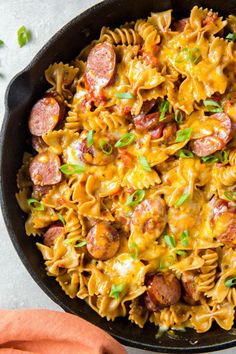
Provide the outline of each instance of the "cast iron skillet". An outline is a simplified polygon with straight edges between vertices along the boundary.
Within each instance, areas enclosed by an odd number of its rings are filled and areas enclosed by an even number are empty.
[[[104,25],[114,27],[128,21],[147,16],[152,11],[162,11],[173,7],[175,17],[186,17],[194,5],[211,8],[225,15],[232,13],[236,14],[236,0],[205,0],[106,0],[78,16],[59,31],[42,49],[28,66],[9,83],[5,99],[6,110],[1,133],[0,165],[1,169],[1,202],[3,215],[9,234],[19,256],[32,277],[49,296],[66,311],[80,316],[105,330],[125,345],[156,351],[178,353],[191,353],[212,351],[235,346],[236,340],[232,332],[227,332],[215,326],[208,332],[200,335],[189,329],[184,333],[178,334],[178,339],[172,339],[165,334],[159,339],[154,339],[158,329],[150,324],[145,325],[145,329],[140,329],[125,319],[118,319],[113,322],[109,322],[100,317],[81,300],[77,299],[73,300],[66,296],[56,281],[46,275],[43,260],[35,245],[35,237],[26,237],[24,227],[25,216],[16,203],[15,194],[17,190],[16,183],[16,177],[17,171],[21,165],[23,153],[26,148],[26,140],[29,134],[27,127],[27,118],[33,103],[39,98],[48,87],[44,78],[44,70],[52,63],[61,61],[67,62],[77,55],[80,50],[93,39],[98,37],[100,28]]]

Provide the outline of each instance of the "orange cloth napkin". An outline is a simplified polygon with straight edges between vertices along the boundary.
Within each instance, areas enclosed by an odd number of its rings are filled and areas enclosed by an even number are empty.
[[[77,316],[66,313],[40,309],[37,310],[0,310],[0,354],[6,353],[17,354],[33,353],[42,354],[127,354],[126,350],[114,339],[104,331]]]

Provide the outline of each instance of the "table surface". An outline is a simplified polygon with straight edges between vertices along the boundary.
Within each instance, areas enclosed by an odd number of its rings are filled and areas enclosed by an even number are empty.
[[[55,33],[65,24],[84,10],[99,2],[95,0],[55,0],[10,0],[6,1],[0,0],[0,37],[5,43],[4,47],[0,48],[0,81],[0,123],[2,122],[4,111],[4,96],[6,88],[11,78],[25,67],[31,60],[39,50],[50,38]],[[1,214],[0,216],[0,238],[1,242],[0,253],[0,308],[46,308],[54,310],[62,310],[59,306],[47,297],[30,276],[22,264],[11,243]],[[18,45],[16,35],[18,28],[24,25],[32,31],[32,40],[27,45],[20,49]],[[131,348],[127,348],[129,354],[143,354],[148,352]],[[233,354],[233,348],[220,352],[226,354]]]

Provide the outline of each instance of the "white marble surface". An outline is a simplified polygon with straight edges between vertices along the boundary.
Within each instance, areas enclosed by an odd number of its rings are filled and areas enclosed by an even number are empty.
[[[2,122],[4,111],[4,95],[7,85],[12,77],[26,66],[38,51],[48,40],[57,31],[65,24],[85,9],[100,1],[94,0],[60,0],[0,0],[0,38],[5,42],[5,46],[0,49],[0,73],[4,75],[0,79],[0,123]],[[57,310],[61,310],[60,307],[49,299],[32,279],[22,264],[15,251],[10,241],[1,214],[0,217],[0,304],[0,308],[45,308]],[[16,35],[18,28],[23,24],[32,31],[32,40],[24,47],[20,49],[18,46]],[[127,348],[129,354],[135,354],[148,353],[136,349]],[[220,353],[231,354],[235,353],[234,349],[229,349]]]

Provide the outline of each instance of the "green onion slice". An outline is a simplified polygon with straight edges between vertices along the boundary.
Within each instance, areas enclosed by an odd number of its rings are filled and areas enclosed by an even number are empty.
[[[196,47],[191,50],[188,48],[184,48],[183,51],[185,51],[187,55],[188,60],[193,64],[196,64],[200,56],[199,53],[199,48],[196,48]]]
[[[134,242],[132,242],[129,246],[129,250],[131,258],[133,258],[135,260],[137,259],[139,251],[138,249],[138,245]]]
[[[4,46],[4,41],[0,39],[0,47]]]
[[[189,234],[188,230],[184,230],[181,235],[180,238],[181,236],[181,243],[183,247],[187,247],[188,244]]]
[[[17,33],[18,43],[20,47],[23,47],[30,39],[30,33],[26,28],[25,26],[21,26],[18,30]]]
[[[177,131],[176,142],[182,142],[190,139],[190,137],[192,132],[192,128],[187,128]]]
[[[79,240],[79,238],[77,237],[73,237],[75,238],[69,238],[64,241],[65,244],[69,244]]]
[[[79,174],[85,172],[85,167],[82,166],[78,164],[65,164],[61,166],[60,169],[61,172],[67,175]]]
[[[191,150],[185,149],[180,149],[177,153],[177,155],[181,158],[193,158],[194,156],[194,155]]]
[[[159,121],[161,121],[165,120],[165,116],[169,109],[169,102],[166,100],[164,100],[161,104],[159,110],[161,114],[160,115]]]
[[[224,195],[226,198],[227,199],[231,201],[234,201],[235,203],[236,199],[236,192],[230,191],[226,191],[225,190]]]
[[[235,285],[236,285],[236,277],[232,277],[234,278],[229,279],[225,282],[225,286],[227,287],[231,287]]]
[[[31,198],[29,199],[27,199],[27,201],[28,205],[33,209],[31,210],[38,211],[42,211],[44,210],[44,206],[43,202],[38,201],[37,199]]]
[[[133,99],[134,97],[132,93],[128,92],[122,92],[124,93],[120,92],[116,92],[115,95],[117,98],[122,99]]]
[[[209,112],[218,113],[223,112],[223,109],[219,103],[211,99],[208,99],[203,101],[204,106],[206,107]]]
[[[87,146],[90,147],[93,145],[94,141],[93,134],[94,136],[94,129],[93,129],[89,131],[87,137]]]
[[[87,244],[86,240],[84,240],[74,246],[77,248],[80,248],[86,245]]]
[[[201,160],[205,163],[214,163],[219,161],[219,158],[218,157],[213,155],[209,155],[209,156],[202,157]]]
[[[64,217],[62,215],[58,213],[57,215],[59,220],[61,221],[64,226],[66,224],[65,221]]]
[[[175,250],[175,253],[178,255],[182,256],[186,256],[187,254],[187,252],[182,250]]]
[[[115,147],[120,148],[130,145],[135,139],[135,134],[133,133],[127,133],[125,134],[116,142]]]
[[[99,144],[101,149],[102,149],[103,153],[107,155],[111,155],[112,154],[113,148],[111,144],[107,141],[105,140],[101,140]]]
[[[177,201],[175,205],[177,207],[179,207],[186,202],[190,195],[189,193],[183,193],[182,195]]]
[[[227,39],[230,41],[236,41],[236,33],[230,33],[226,36],[226,40]]]
[[[109,296],[115,298],[117,300],[118,300],[120,295],[125,288],[125,284],[122,283],[117,285],[113,284],[112,286],[111,289]]]
[[[148,172],[152,171],[152,170],[150,166],[146,157],[144,156],[139,156],[138,158],[139,162],[143,169],[144,170]]]
[[[174,118],[175,120],[178,124],[182,124],[183,119],[183,115],[182,112],[177,109],[174,114]]]
[[[171,248],[174,248],[176,246],[176,242],[174,237],[173,236],[165,235],[164,238],[165,243]]]
[[[128,206],[136,206],[144,199],[145,195],[145,190],[137,189],[139,190],[137,190],[132,194],[128,197],[125,205]]]

